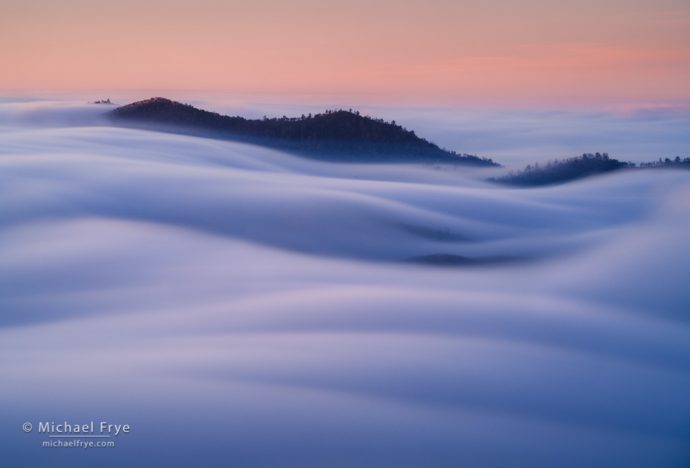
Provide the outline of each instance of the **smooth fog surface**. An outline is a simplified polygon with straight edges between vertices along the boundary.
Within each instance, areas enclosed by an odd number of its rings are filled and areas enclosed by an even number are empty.
[[[116,91],[92,91],[85,99],[82,92],[45,92],[39,96],[24,94],[0,97],[0,126],[23,124],[51,126],[57,123],[72,125],[93,125],[95,117],[107,110],[109,106],[84,106],[86,100],[110,98],[119,106],[160,94],[166,97],[219,113],[257,119],[267,116],[297,116],[322,112],[326,109],[353,108],[373,117],[393,120],[423,137],[447,149],[492,158],[512,169],[521,169],[528,164],[577,156],[583,153],[607,152],[613,157],[624,161],[645,162],[675,156],[687,157],[690,146],[690,102],[680,100],[673,104],[602,105],[560,106],[483,106],[450,102],[442,106],[378,102],[353,96],[258,94],[240,94],[228,92],[194,92],[179,90],[155,91],[146,90]]]
[[[0,104],[0,435],[5,459],[14,467],[147,466],[529,467],[533,466],[680,467],[690,464],[690,293],[686,285],[690,272],[690,173],[680,171],[634,171],[541,189],[511,189],[482,182],[487,170],[427,166],[326,164],[254,146],[192,137],[91,125],[101,108],[43,102],[11,103]],[[105,421],[132,424],[132,434],[118,437],[115,449],[41,449],[42,435],[21,433],[22,421]],[[409,259],[448,254],[477,261],[473,266],[439,267],[414,263]]]

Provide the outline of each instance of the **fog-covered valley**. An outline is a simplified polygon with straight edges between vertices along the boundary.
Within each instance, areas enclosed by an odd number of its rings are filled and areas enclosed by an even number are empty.
[[[544,188],[510,188],[485,181],[505,169],[428,165],[326,163],[248,144],[109,126],[101,116],[105,108],[50,101],[0,103],[0,418],[18,430],[1,436],[11,466],[191,466],[496,467],[569,466],[682,467],[690,463],[690,250],[690,171],[623,172]],[[38,450],[40,436],[19,431],[24,420],[107,420],[131,424],[134,432],[112,451]]]

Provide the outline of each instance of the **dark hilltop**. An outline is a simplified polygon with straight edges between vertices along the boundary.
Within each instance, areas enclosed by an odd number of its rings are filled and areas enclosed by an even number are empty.
[[[559,184],[597,175],[623,170],[662,169],[690,169],[690,158],[682,158],[678,156],[673,159],[667,158],[656,161],[637,164],[630,162],[622,161],[609,157],[608,153],[585,153],[578,157],[559,160],[554,160],[542,165],[538,164],[529,165],[521,171],[510,173],[504,176],[490,179],[490,181],[510,185],[529,187]]]
[[[351,110],[336,110],[293,118],[288,117],[253,119],[218,114],[164,98],[158,97],[140,101],[114,109],[108,113],[110,119],[119,125],[226,139],[268,146],[322,160],[348,162],[419,162],[445,164],[458,164],[489,167],[499,165],[490,159],[464,154],[459,154],[439,147],[395,123],[373,118]]]

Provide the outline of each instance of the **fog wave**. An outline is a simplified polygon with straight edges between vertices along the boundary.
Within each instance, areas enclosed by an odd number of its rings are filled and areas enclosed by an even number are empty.
[[[484,182],[485,171],[433,166],[329,164],[240,143],[110,127],[81,114],[91,125],[61,119],[60,109],[49,120],[19,119],[5,108],[0,119],[0,354],[2,436],[13,466],[451,466],[686,466],[690,459],[690,293],[686,285],[690,272],[690,173],[660,171],[618,174],[540,189],[512,189]],[[19,432],[22,421],[106,419],[133,425],[133,433],[111,451],[55,451],[40,449],[38,435]]]

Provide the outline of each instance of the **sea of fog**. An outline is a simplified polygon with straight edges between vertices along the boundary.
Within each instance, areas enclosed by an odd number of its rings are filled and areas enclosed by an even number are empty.
[[[379,101],[374,96],[320,95],[241,94],[225,92],[204,93],[180,90],[161,91],[157,90],[117,91],[107,90],[88,93],[47,91],[0,96],[0,124],[11,115],[26,121],[49,123],[53,116],[77,125],[80,112],[99,113],[98,109],[83,109],[84,102],[108,98],[120,105],[159,95],[220,113],[255,118],[287,115],[292,116],[322,112],[326,109],[353,108],[364,114],[395,121],[447,149],[492,158],[511,168],[521,168],[528,164],[577,156],[583,153],[605,152],[623,161],[642,162],[677,156],[690,157],[690,102],[656,102],[627,105],[612,103],[595,105],[530,105],[524,104],[486,105],[451,103],[428,105]],[[54,114],[47,115],[48,106],[53,107]],[[72,113],[63,113],[66,107],[72,107]]]
[[[484,179],[496,171],[419,165],[329,164],[240,143],[112,127],[99,117],[109,107],[55,99],[0,99],[0,447],[3,467],[91,467],[687,467],[690,458],[690,171],[625,172],[547,188],[515,189],[490,184]],[[34,427],[41,421],[80,423],[105,421],[132,426],[131,433],[115,437],[116,448],[42,448],[47,437]],[[501,122],[482,130],[507,152],[512,137],[500,134]],[[470,265],[438,266],[416,260],[447,257],[473,259]],[[549,147],[548,128],[533,132],[532,147]],[[450,135],[455,121],[436,131]],[[527,157],[516,143],[514,160]],[[35,424],[30,434],[21,431],[24,422]],[[498,152],[475,151],[499,159]],[[528,145],[528,136],[513,136]]]

